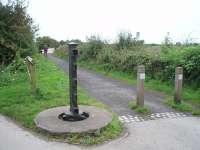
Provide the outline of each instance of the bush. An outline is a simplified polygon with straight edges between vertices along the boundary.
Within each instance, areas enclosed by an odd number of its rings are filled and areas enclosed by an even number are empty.
[[[43,49],[44,47],[44,45],[46,45],[51,48],[58,48],[59,44],[58,41],[57,41],[54,39],[48,36],[44,36],[42,37],[38,37],[36,40],[36,44],[39,50]]]
[[[199,87],[200,83],[200,75],[199,77],[200,73],[200,47],[198,46],[199,47],[194,47],[186,48],[184,52],[183,53],[183,62],[182,62],[184,69],[184,74],[185,78],[187,81],[188,82],[193,82],[191,83],[197,87]]]
[[[129,72],[131,73],[136,71],[136,67],[139,65],[144,64],[148,64],[149,62],[149,58],[148,54],[146,54],[141,51],[130,51],[126,49],[127,50],[120,51],[116,51],[111,48],[105,48],[98,54],[97,58],[97,62],[100,63],[106,63],[110,70],[111,69],[123,71]]]
[[[200,76],[199,78],[200,70],[200,47],[198,46],[194,47],[190,47],[188,48],[186,47],[182,49],[170,49],[166,52],[162,53],[157,56],[152,57],[150,62],[151,62],[147,69],[149,69],[150,74],[157,77],[162,80],[169,81],[173,81],[174,79],[175,73],[175,69],[178,65],[179,66],[183,67],[184,72],[184,79],[186,83],[190,85],[194,85],[195,87],[199,87],[200,83]]]
[[[68,57],[68,46],[66,45],[60,45],[54,52],[54,53],[57,57],[67,59]]]
[[[2,69],[0,73],[0,87],[7,86],[12,83],[20,82],[24,81],[27,78],[24,73],[26,71],[26,67],[23,61],[24,60],[19,58],[15,60],[5,68]]]
[[[87,37],[87,42],[84,44],[80,45],[79,50],[80,48],[80,58],[84,60],[91,59],[95,59],[97,55],[102,49],[104,47],[104,43],[99,36],[96,36],[94,35],[90,37]]]
[[[200,84],[200,46],[192,47],[182,47],[182,49],[175,47],[171,48],[166,51],[162,51],[158,53],[153,53],[145,51],[141,49],[140,51],[135,51],[131,49],[116,50],[110,45],[105,45],[97,54],[95,59],[88,54],[89,49],[86,43],[87,52],[82,53],[81,56],[82,58],[86,58],[86,60],[94,60],[99,64],[103,66],[105,70],[112,70],[123,71],[136,74],[136,67],[139,65],[145,65],[147,75],[149,78],[156,79],[173,83],[175,76],[175,68],[178,66],[182,66],[184,69],[184,79],[186,84],[191,85],[198,88]]]

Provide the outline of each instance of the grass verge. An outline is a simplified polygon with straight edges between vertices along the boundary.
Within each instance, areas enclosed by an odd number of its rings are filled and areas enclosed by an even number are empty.
[[[177,104],[173,101],[175,100],[170,100],[166,101],[166,104],[171,107],[177,110],[185,112],[191,112],[192,111],[192,107],[189,103],[183,102],[180,103],[182,104]]]
[[[10,117],[20,123],[25,127],[33,130],[38,131],[33,121],[33,120],[38,113],[46,109],[59,106],[68,105],[69,103],[69,91],[68,87],[69,83],[68,78],[65,73],[54,64],[50,61],[38,55],[35,59],[36,60],[37,80],[37,95],[32,95],[26,71],[26,69],[23,71],[18,71],[11,75],[10,70],[2,72],[0,76],[1,80],[6,78],[5,82],[0,82],[0,113]],[[122,125],[115,115],[112,121],[105,129],[103,129],[99,135],[91,135],[87,134],[81,135],[69,135],[65,136],[63,140],[66,140],[71,143],[76,144],[90,145],[102,143],[109,140],[114,138],[120,135],[123,129]],[[91,105],[99,107],[103,109],[109,110],[109,108],[92,98],[87,95],[82,89],[78,88],[78,94],[79,104],[86,105]],[[22,66],[25,68],[27,66]]]
[[[200,116],[200,110],[193,110],[192,113],[192,115],[196,116]]]
[[[144,115],[150,114],[150,110],[147,106],[141,107],[142,106],[137,106],[135,102],[134,101],[130,101],[128,104],[129,108],[138,113]]]
[[[200,109],[199,111],[196,107],[195,109],[194,106],[190,103],[182,101],[181,104],[176,104],[172,98],[170,100],[169,98],[166,102],[166,104],[170,107],[183,112],[189,112],[193,115],[195,116],[199,116],[200,114]]]

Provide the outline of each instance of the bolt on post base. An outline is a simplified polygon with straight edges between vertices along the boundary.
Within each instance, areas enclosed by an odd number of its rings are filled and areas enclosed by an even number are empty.
[[[80,114],[75,114],[71,113],[69,114],[65,113],[61,113],[58,117],[60,119],[64,121],[71,121],[72,122],[77,121],[81,121],[87,119],[89,117],[89,113],[84,112]]]

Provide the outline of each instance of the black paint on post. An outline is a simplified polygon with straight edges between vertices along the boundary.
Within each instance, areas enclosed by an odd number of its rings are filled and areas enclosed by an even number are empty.
[[[73,42],[72,42],[68,44],[69,46],[69,73],[70,89],[70,112],[73,114],[79,114],[79,111],[77,101],[77,54],[78,56],[77,44]]]
[[[68,44],[69,46],[69,75],[70,97],[70,113],[66,113],[64,112],[59,115],[58,118],[63,120],[64,121],[80,121],[88,118],[89,117],[89,113],[83,112],[80,114],[79,115],[79,111],[77,99],[77,54],[78,56],[77,44],[73,42],[72,42]]]

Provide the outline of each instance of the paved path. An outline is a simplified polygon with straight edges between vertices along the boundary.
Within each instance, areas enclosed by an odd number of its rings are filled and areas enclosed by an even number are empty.
[[[135,99],[135,87],[119,81],[114,80],[84,69],[79,69],[78,73],[80,85],[85,88],[88,93],[112,108],[116,112],[119,114],[120,118],[125,124],[128,129],[129,135],[100,146],[88,148],[70,145],[65,143],[46,141],[21,128],[11,121],[0,115],[0,150],[80,150],[84,149],[99,150],[123,150],[121,149],[130,150],[200,150],[200,145],[199,139],[200,135],[200,118],[196,117],[190,117],[186,114],[177,112],[166,107],[163,103],[163,95],[157,92],[147,91],[145,97],[145,103],[152,109],[152,114],[146,119],[132,112],[128,107],[128,101]],[[51,56],[48,57],[67,72],[68,68],[68,64],[64,61]]]
[[[93,150],[200,150],[200,144],[199,140],[200,134],[200,118],[193,117],[189,117],[174,119],[162,119],[151,121],[132,123],[127,124],[130,134],[129,136],[120,138],[106,144],[100,146],[89,148],[76,146],[63,143],[56,142],[46,141],[30,133],[19,127],[11,121],[0,115],[0,150],[82,150],[86,149]]]

